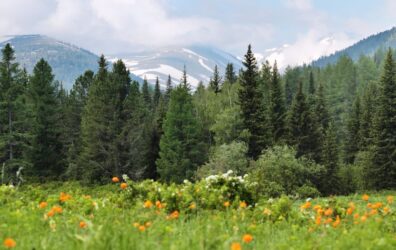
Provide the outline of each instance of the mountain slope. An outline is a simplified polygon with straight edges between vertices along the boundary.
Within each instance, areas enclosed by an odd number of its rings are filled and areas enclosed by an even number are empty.
[[[191,86],[195,88],[201,80],[204,84],[208,83],[213,73],[214,66],[217,65],[221,74],[224,74],[227,63],[233,63],[235,71],[238,72],[242,65],[241,61],[234,56],[230,54],[215,48],[203,46],[191,46],[189,47],[176,47],[160,49],[152,51],[137,53],[112,56],[109,60],[114,61],[121,58],[126,64],[130,71],[132,73],[142,78],[146,77],[150,83],[154,83],[157,76],[158,76],[162,87],[165,86],[168,75],[171,75],[173,83],[178,83],[182,77],[184,65],[188,75],[188,80]]]
[[[392,48],[396,48],[396,27],[391,29],[368,37],[358,42],[351,46],[327,56],[319,58],[319,59],[312,62],[312,65],[320,67],[323,67],[329,64],[335,63],[342,55],[347,55],[353,59],[353,60],[357,60],[361,55],[367,55],[372,56],[378,49],[391,47]]]
[[[52,68],[57,80],[61,81],[66,89],[70,89],[76,78],[86,70],[90,69],[95,71],[97,67],[98,56],[86,50],[70,44],[62,42],[46,36],[40,35],[21,35],[15,36],[3,37],[0,47],[4,47],[6,43],[10,43],[13,47],[15,51],[16,61],[19,62],[22,67],[25,67],[31,73],[36,63],[42,58],[48,61]]]

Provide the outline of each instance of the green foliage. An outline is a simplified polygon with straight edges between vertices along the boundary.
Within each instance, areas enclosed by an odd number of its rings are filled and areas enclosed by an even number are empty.
[[[324,168],[303,157],[297,158],[295,156],[297,151],[287,146],[276,146],[269,149],[254,163],[249,179],[258,183],[255,193],[259,195],[274,197],[284,194],[293,195],[303,195],[298,193],[298,190],[304,191],[305,195],[307,192],[309,187],[311,187],[310,192],[316,194],[318,193],[314,191],[318,182],[324,173]]]
[[[242,175],[246,173],[248,164],[248,159],[246,158],[247,148],[246,144],[242,142],[233,142],[229,144],[224,144],[219,146],[215,148],[213,153],[210,158],[208,163],[207,163],[198,169],[196,174],[199,179],[204,178],[210,175],[225,173],[230,170],[231,170],[238,175]]]

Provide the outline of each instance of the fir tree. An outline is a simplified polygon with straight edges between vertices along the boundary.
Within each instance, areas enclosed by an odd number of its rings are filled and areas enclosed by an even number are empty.
[[[160,147],[159,158],[157,161],[158,172],[162,180],[169,182],[181,182],[185,179],[191,179],[198,166],[202,164],[204,160],[202,156],[203,144],[199,140],[199,132],[197,122],[194,113],[194,109],[192,101],[192,97],[189,93],[188,85],[182,81],[182,84],[172,91],[169,106],[163,126],[164,133],[160,142]]]
[[[143,83],[142,88],[142,92],[143,98],[146,104],[149,108],[150,109],[151,109],[153,105],[152,104],[152,98],[150,92],[149,85],[148,87],[148,82],[146,78],[145,77]]]
[[[172,80],[170,75],[168,75],[168,79],[167,81],[166,88],[164,96],[164,100],[166,104],[169,102],[171,92],[173,88],[172,84]]]
[[[260,82],[259,86],[263,96],[263,104],[267,107],[269,106],[270,102],[270,90],[271,86],[272,76],[271,70],[272,68],[269,62],[266,60],[262,65],[260,73]]]
[[[29,154],[32,165],[31,174],[43,180],[48,178],[57,179],[64,173],[64,161],[63,148],[60,137],[61,134],[59,120],[60,105],[57,99],[57,94],[51,67],[45,60],[41,59],[35,66],[33,70],[33,74],[30,80],[29,91],[30,106],[32,107],[32,135],[33,135]]]
[[[231,84],[235,83],[237,79],[234,69],[234,67],[232,63],[228,63],[226,67],[225,77],[225,81],[229,82]]]
[[[247,129],[250,133],[248,141],[248,155],[256,159],[269,144],[268,139],[268,134],[267,123],[263,101],[262,93],[259,89],[258,83],[259,77],[256,59],[255,58],[250,46],[249,44],[244,62],[245,70],[242,70],[240,76],[240,81],[241,87],[239,91],[239,102],[241,107],[244,129]]]
[[[318,121],[323,131],[327,129],[329,124],[330,116],[327,106],[326,97],[324,91],[324,89],[323,84],[319,84],[319,87],[317,91],[315,105],[315,113]]]
[[[285,101],[283,93],[279,74],[276,62],[273,67],[272,78],[270,89],[270,108],[269,112],[272,130],[272,134],[274,143],[279,143],[285,137],[286,131],[286,112]]]
[[[359,150],[367,150],[373,143],[373,130],[374,128],[373,123],[374,119],[373,119],[375,112],[376,102],[377,104],[378,88],[373,84],[369,84],[365,89],[362,96],[361,107],[361,113],[360,124],[359,135],[360,141]]]
[[[360,133],[361,111],[360,99],[359,96],[357,96],[354,103],[350,114],[349,117],[347,125],[348,136],[346,141],[345,142],[345,162],[350,164],[354,163],[355,157],[359,150],[360,140],[360,136],[359,138]]]
[[[338,170],[339,156],[337,140],[336,129],[333,123],[331,122],[325,132],[324,142],[322,154],[322,163],[325,167],[326,171],[322,179],[321,190],[322,193],[327,195],[334,194],[343,190],[337,190],[338,185],[339,186],[337,174]]]
[[[389,49],[385,62],[383,74],[380,83],[380,94],[378,102],[377,116],[375,122],[375,146],[373,150],[373,163],[369,171],[368,169],[370,178],[369,182],[373,188],[379,189],[390,188],[396,188],[396,182],[396,118],[396,72],[395,63],[392,55],[392,51]]]
[[[213,76],[210,81],[209,85],[212,90],[217,94],[220,92],[221,78],[219,74],[218,68],[215,64]]]
[[[159,79],[157,76],[154,90],[153,100],[154,106],[154,108],[157,108],[161,97],[161,93],[159,81]]]

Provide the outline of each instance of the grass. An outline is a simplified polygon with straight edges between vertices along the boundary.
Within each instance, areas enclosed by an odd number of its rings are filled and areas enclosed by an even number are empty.
[[[396,245],[396,203],[389,204],[389,196],[395,196],[396,192],[369,193],[369,201],[364,201],[361,194],[315,199],[308,202],[299,200],[293,201],[284,197],[271,202],[265,201],[261,202],[254,207],[205,210],[195,207],[171,215],[164,209],[157,209],[154,200],[152,208],[144,207],[144,200],[131,201],[127,200],[118,186],[113,185],[89,188],[73,183],[53,183],[48,185],[36,186],[25,186],[18,189],[4,186],[0,187],[0,249],[7,247],[2,243],[9,237],[16,242],[15,249],[143,249],[231,249],[232,243],[237,243],[244,249],[394,249]],[[320,224],[316,224],[319,214],[315,205],[320,205],[323,211],[331,208],[332,214],[327,216],[322,212]],[[62,213],[56,213],[52,216],[47,215],[54,205],[62,207]],[[249,243],[242,241],[245,234],[251,235],[254,239]],[[59,201],[61,191],[69,195],[64,202]],[[44,201],[48,204],[40,209],[39,204]],[[334,224],[338,214],[341,223]],[[347,209],[354,206],[353,212],[349,214]],[[330,217],[332,222],[323,224]],[[371,208],[377,201],[377,208]]]

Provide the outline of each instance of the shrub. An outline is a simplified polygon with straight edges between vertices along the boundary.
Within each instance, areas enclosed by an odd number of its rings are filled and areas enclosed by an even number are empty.
[[[259,196],[263,195],[272,197],[279,196],[282,194],[303,196],[310,195],[317,196],[318,192],[315,185],[323,174],[324,172],[324,167],[314,163],[303,157],[295,158],[296,152],[293,148],[286,146],[276,146],[265,151],[254,164],[250,177],[250,181],[257,182],[256,190],[255,194]],[[300,190],[301,194],[298,193]]]

